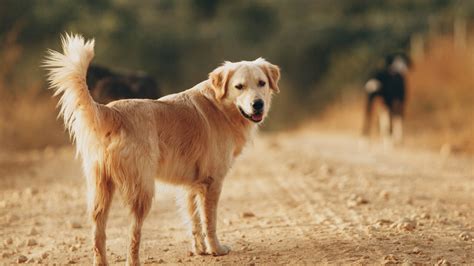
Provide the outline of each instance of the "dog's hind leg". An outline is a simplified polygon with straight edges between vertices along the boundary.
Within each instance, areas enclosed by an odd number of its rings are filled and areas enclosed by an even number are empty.
[[[365,110],[364,114],[363,129],[363,135],[367,137],[370,137],[370,131],[372,123],[373,110],[374,100],[376,95],[373,93],[368,93],[367,96]]]
[[[97,169],[95,173],[91,173],[88,177],[88,200],[89,210],[92,220],[93,245],[94,257],[94,265],[107,265],[106,252],[106,225],[109,211],[115,188],[115,187],[111,180],[104,175],[102,175]]]
[[[379,112],[379,131],[382,138],[383,146],[384,149],[389,149],[392,147],[391,128],[391,116],[390,112],[386,108],[382,108]]]
[[[204,238],[202,232],[202,226],[201,219],[199,215],[198,205],[197,200],[197,193],[191,189],[187,190],[183,190],[178,197],[178,202],[181,206],[181,211],[185,222],[188,229],[189,234],[192,239],[192,248],[191,253],[198,255],[204,255],[206,251],[205,246]]]
[[[399,115],[395,115],[393,116],[392,117],[392,136],[394,143],[394,144],[398,145],[402,144],[403,138],[403,120],[401,116]]]
[[[392,133],[393,139],[395,144],[399,145],[402,144],[403,136],[403,102],[399,100],[395,101],[394,106],[391,113]]]
[[[207,177],[203,184],[205,188],[199,193],[200,201],[201,201],[200,208],[200,212],[204,235],[207,248],[207,252],[215,256],[225,255],[229,253],[230,248],[219,243],[216,232],[217,208],[222,186],[222,182],[217,182],[211,177]]]
[[[143,185],[137,187],[138,191],[135,191],[134,196],[131,198],[129,197],[126,202],[129,207],[132,221],[129,231],[129,245],[127,257],[127,265],[139,265],[139,252],[141,237],[141,231],[143,223],[151,207],[154,194],[154,185],[153,181],[147,186]]]

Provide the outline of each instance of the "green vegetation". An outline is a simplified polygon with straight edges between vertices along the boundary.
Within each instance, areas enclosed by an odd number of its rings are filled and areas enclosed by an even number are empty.
[[[145,1],[108,0],[104,1],[41,0],[1,0],[0,14],[0,91],[18,91],[39,84],[44,84],[44,74],[39,66],[46,48],[59,48],[58,35],[64,32],[78,32],[97,40],[95,62],[114,68],[144,70],[155,77],[164,91],[170,93],[186,89],[204,79],[211,70],[225,60],[251,60],[261,56],[282,67],[282,96],[275,99],[278,107],[269,123],[271,127],[278,128],[294,120],[295,116],[301,117],[319,110],[344,91],[359,86],[387,52],[408,49],[412,34],[430,35],[435,31],[452,31],[454,17],[474,18],[474,1],[460,0],[395,0],[391,1],[343,0],[295,0],[229,1],[219,0]]]

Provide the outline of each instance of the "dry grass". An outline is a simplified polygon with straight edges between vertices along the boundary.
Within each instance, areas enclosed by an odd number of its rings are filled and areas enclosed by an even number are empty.
[[[18,42],[18,36],[24,25],[23,20],[15,24],[5,35],[0,46],[0,128],[0,151],[7,151],[27,149],[40,149],[50,146],[63,145],[67,139],[60,122],[56,120],[55,100],[51,99],[51,94],[47,92],[43,85],[33,80],[15,80],[15,69],[18,68],[20,60],[24,54],[24,49]],[[23,73],[20,77],[25,77],[29,73]],[[27,90],[18,87],[27,87]],[[29,84],[20,86],[17,84]]]
[[[56,119],[57,112],[55,109],[56,101],[52,99],[49,93],[44,93],[44,89],[39,86],[33,86],[31,89],[18,95],[14,95],[3,91],[0,104],[0,149],[7,150],[38,149],[42,149],[48,146],[57,146],[67,143],[67,138],[60,121]]]
[[[463,48],[455,46],[451,38],[440,38],[431,42],[430,50],[424,58],[415,61],[415,68],[407,78],[411,89],[409,103],[407,110],[408,123],[420,145],[429,146],[438,146],[442,145],[454,151],[461,151],[474,152],[474,80],[473,76],[474,70],[474,44],[472,43]]]
[[[465,47],[456,47],[452,39],[447,37],[441,37],[431,41],[424,57],[414,59],[414,67],[408,77],[408,100],[406,114],[406,136],[405,143],[410,146],[434,149],[442,149],[446,151],[468,153],[474,153],[474,80],[473,76],[474,70],[474,43],[470,43]],[[360,134],[362,125],[364,100],[363,95],[357,94],[346,98],[325,111],[318,119],[312,122],[311,126],[322,129],[350,131]]]

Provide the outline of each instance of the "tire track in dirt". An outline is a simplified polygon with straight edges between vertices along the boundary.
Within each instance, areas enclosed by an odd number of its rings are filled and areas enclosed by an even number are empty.
[[[295,229],[301,235],[305,235],[305,231],[303,229],[298,223],[298,222],[290,217],[287,212],[287,208],[280,203],[281,201],[277,199],[273,196],[268,193],[268,184],[264,183],[260,180],[257,180],[257,186],[260,192],[263,194],[264,198],[268,199],[272,204],[273,206],[277,206],[279,216],[283,217],[284,223],[285,221],[284,226]]]

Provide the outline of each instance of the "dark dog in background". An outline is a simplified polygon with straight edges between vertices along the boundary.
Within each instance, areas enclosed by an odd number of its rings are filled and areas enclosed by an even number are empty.
[[[145,99],[157,99],[162,96],[155,80],[150,76],[144,73],[136,72],[138,73],[118,73],[104,67],[96,65],[91,65],[87,72],[87,85],[92,96],[98,103],[106,104],[114,100],[138,98]]]
[[[377,72],[369,79],[365,85],[367,97],[364,126],[363,130],[364,135],[369,136],[374,110],[374,106],[379,98],[382,108],[378,109],[379,119],[379,123],[380,133],[385,141],[392,141],[397,144],[402,142],[403,134],[403,118],[406,95],[406,87],[405,76],[411,64],[409,57],[403,53],[395,53],[385,57],[385,67]]]

